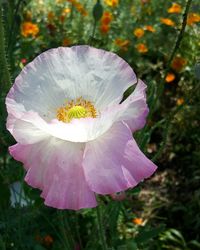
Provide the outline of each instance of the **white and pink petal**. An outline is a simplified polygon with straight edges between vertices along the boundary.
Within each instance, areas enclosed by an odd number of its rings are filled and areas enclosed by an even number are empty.
[[[27,171],[25,179],[28,184],[43,191],[41,195],[45,200],[45,204],[49,206],[61,209],[70,209],[77,210],[82,208],[93,207],[97,205],[94,192],[90,190],[86,181],[85,178],[82,166],[82,159],[84,144],[66,142],[52,137],[51,139],[44,140],[38,143],[26,145],[16,144],[10,148],[10,152],[15,159],[23,162]]]
[[[67,101],[81,97],[92,102],[99,111],[108,106],[119,103],[122,99],[123,93],[127,88],[136,83],[136,77],[131,67],[122,59],[113,53],[87,46],[75,46],[70,48],[62,47],[55,49],[48,50],[40,55],[25,67],[16,79],[14,84],[7,96],[6,102],[8,113],[13,115],[16,119],[21,116],[24,112],[31,111],[37,112],[44,120],[49,121],[55,118],[57,108],[63,106]]]
[[[84,172],[85,174],[86,180],[91,190],[99,194],[109,194],[122,191],[135,186],[141,181],[145,178],[149,177],[153,174],[156,169],[156,167],[151,161],[147,159],[141,151],[140,151],[132,137],[131,131],[127,125],[123,122],[119,122],[114,124],[110,130],[94,141],[88,142],[85,149],[83,161]]]

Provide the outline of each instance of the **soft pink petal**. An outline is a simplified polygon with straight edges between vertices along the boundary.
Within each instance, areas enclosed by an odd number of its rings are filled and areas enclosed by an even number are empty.
[[[129,133],[127,133],[128,128],[123,123],[117,123],[106,133],[94,141],[88,142],[86,145],[83,162],[84,171],[89,187],[95,192],[101,194],[109,194],[117,192],[124,190],[128,188],[128,184],[125,178],[121,167],[123,160],[124,151],[128,140],[129,140]]]
[[[137,98],[145,98],[146,100],[146,89],[147,87],[145,83],[140,79],[138,79],[138,81],[133,93],[132,92],[132,97]]]
[[[132,186],[134,186],[145,179],[149,177],[156,171],[157,167],[157,166],[144,155],[137,145],[134,139],[133,139],[129,141],[128,140],[125,151],[123,166],[123,170],[130,183],[132,183]]]
[[[145,92],[146,86],[141,80],[139,80],[133,93],[124,101],[120,104],[116,104],[112,106],[110,106],[106,109],[102,111],[100,119],[106,121],[110,121],[111,124],[115,124],[113,123],[120,121],[125,121],[126,124],[128,124],[129,128],[134,132],[139,129],[140,129],[145,125],[147,116],[149,111],[146,101],[146,96]]]
[[[119,192],[127,189],[136,185],[145,178],[149,177],[155,170],[156,168],[154,164],[146,158],[143,154],[138,148],[135,142],[132,137],[132,134],[129,128],[126,124],[120,122],[115,124],[109,131],[94,141],[88,142],[86,145],[83,162],[84,171],[86,178],[86,180],[91,190],[97,193],[102,194],[110,194],[115,192]],[[130,147],[130,145],[134,145],[134,147]]]
[[[30,160],[31,155],[30,152],[31,154],[30,150],[34,147],[33,146],[37,145],[38,147],[38,144],[32,145],[23,145],[18,143],[14,145],[9,147],[9,152],[11,156],[12,154],[12,157],[16,160],[24,163],[24,167],[25,167],[27,171],[29,168],[29,164],[27,163],[30,162],[31,164],[31,158]],[[35,150],[34,151],[35,153]],[[30,157],[27,157],[28,156]],[[28,159],[28,162],[27,161]]]
[[[21,160],[24,164],[26,169],[28,170],[25,179],[28,184],[34,187],[39,188],[43,191],[41,195],[45,200],[45,204],[49,206],[61,209],[70,209],[77,210],[82,208],[95,207],[96,203],[95,195],[89,188],[85,180],[82,165],[81,166],[84,144],[75,143],[71,143],[53,138],[50,140],[44,140],[36,144],[24,145],[16,144],[10,148],[10,152],[16,160]]]
[[[126,108],[125,112],[123,113],[122,117],[124,117],[124,121],[126,122],[132,131],[133,132],[134,132],[144,127],[149,110],[146,101],[146,88],[147,86],[139,79],[135,89],[133,93],[127,99],[124,103],[122,103]],[[126,116],[128,119],[125,118]]]

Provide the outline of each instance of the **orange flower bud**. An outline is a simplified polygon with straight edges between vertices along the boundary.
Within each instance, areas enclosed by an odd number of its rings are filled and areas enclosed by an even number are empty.
[[[21,26],[21,35],[25,37],[31,36],[34,37],[39,33],[39,28],[37,24],[33,24],[32,22],[23,22]]]
[[[169,83],[173,81],[174,81],[175,77],[176,76],[172,73],[168,73],[165,79],[166,82]]]
[[[147,53],[148,51],[148,49],[146,45],[142,43],[138,44],[137,43],[136,50],[137,48],[138,52],[143,53]]]
[[[171,19],[167,18],[162,18],[160,19],[161,23],[162,23],[169,26],[175,26],[174,20],[173,22]]]
[[[135,218],[131,221],[135,224],[138,225],[143,225],[144,222],[143,222],[142,218]]]
[[[139,38],[140,38],[144,36],[144,30],[141,28],[136,28],[133,32],[136,37]]]
[[[181,12],[182,10],[182,9],[181,5],[177,4],[178,3],[173,3],[171,7],[167,10],[169,14],[170,13],[177,13],[177,14]]]

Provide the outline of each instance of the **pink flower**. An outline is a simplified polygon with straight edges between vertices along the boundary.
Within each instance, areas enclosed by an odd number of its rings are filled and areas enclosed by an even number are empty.
[[[27,59],[26,58],[22,58],[21,61],[22,64],[26,64],[27,63]]]
[[[130,66],[122,59],[115,54],[87,46],[75,46],[71,48],[62,47],[45,52],[24,67],[7,96],[6,101],[8,115],[7,128],[18,143],[9,148],[11,155],[17,160],[22,162],[27,172],[25,179],[29,185],[42,190],[41,197],[45,198],[45,205],[61,209],[72,209],[77,210],[83,208],[93,207],[97,206],[95,194],[111,194],[122,191],[135,186],[141,181],[154,173],[156,166],[141,152],[131,134],[144,126],[148,110],[145,94],[146,85],[139,79],[134,92],[126,100],[119,104],[126,89],[137,82],[135,74]]]

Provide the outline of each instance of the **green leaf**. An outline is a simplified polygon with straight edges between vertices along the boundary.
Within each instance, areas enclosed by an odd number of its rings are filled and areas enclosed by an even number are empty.
[[[200,250],[200,242],[196,241],[197,240],[193,240],[188,243],[188,247],[189,247],[193,250]]]
[[[138,235],[137,235],[135,239],[137,243],[144,243],[148,241],[154,237],[158,236],[162,231],[163,233],[164,228],[164,225],[161,225],[160,227],[148,230],[145,229],[140,231]]]

